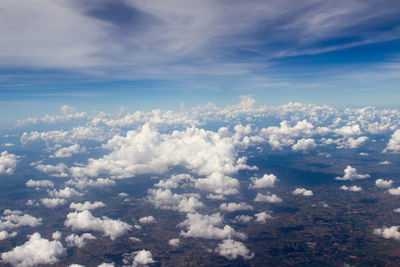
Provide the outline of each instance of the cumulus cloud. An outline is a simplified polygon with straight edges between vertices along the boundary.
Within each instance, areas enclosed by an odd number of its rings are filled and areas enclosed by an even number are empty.
[[[164,190],[160,188],[161,189],[150,189],[149,194],[147,199],[152,203],[153,203],[156,208],[173,210],[181,212],[193,212],[197,209],[205,207],[203,203],[199,200],[200,196],[199,194],[179,194],[173,193],[168,189]]]
[[[336,180],[345,181],[347,180],[352,181],[356,180],[361,179],[369,178],[371,176],[368,174],[358,174],[356,168],[354,168],[349,165],[348,165],[344,171],[344,173],[345,173],[343,177],[339,177],[339,176],[335,178]]]
[[[297,195],[308,196],[306,197],[310,196],[313,196],[313,192],[310,190],[308,190],[304,188],[297,188],[292,192],[293,195]]]
[[[220,205],[220,209],[223,211],[232,212],[236,211],[249,210],[253,210],[253,208],[252,206],[245,203],[246,202],[235,203],[231,202],[233,203],[223,203]]]
[[[380,165],[389,165],[392,163],[389,161],[383,161],[378,163]]]
[[[136,251],[129,254],[129,253],[124,255],[123,262],[124,263],[126,267],[130,266],[134,267],[141,266],[147,266],[151,264],[155,263],[155,261],[152,257],[152,253],[150,251],[146,250],[139,250],[141,251]]]
[[[86,240],[92,240],[96,239],[96,237],[89,233],[84,233],[79,236],[79,235],[72,234],[66,237],[65,240],[66,241],[68,246],[75,246],[79,248],[83,247],[86,243]]]
[[[4,262],[9,263],[15,266],[27,267],[32,266],[36,266],[40,264],[53,264],[58,262],[58,258],[66,255],[66,250],[60,241],[50,241],[41,237],[40,233],[33,233],[29,238],[29,240],[22,245],[16,247],[10,251],[2,253],[2,258]]]
[[[64,187],[66,188],[61,189],[57,191],[58,190],[48,190],[48,194],[52,197],[63,198],[69,198],[82,196],[83,194],[77,191],[73,188],[69,187]]]
[[[148,224],[155,223],[156,221],[154,217],[152,216],[144,216],[146,217],[141,217],[139,220],[140,223],[143,224]]]
[[[316,148],[317,146],[317,145],[314,140],[315,139],[309,138],[304,138],[299,140],[298,139],[297,143],[292,146],[292,150],[295,151],[303,151],[303,152],[311,150]]]
[[[41,224],[42,224],[42,220],[43,219],[34,217],[28,214],[23,214],[21,211],[17,210],[11,210],[7,209],[3,212],[3,216],[0,217],[0,230],[7,229],[12,229],[17,228],[22,226],[26,226],[35,227]]]
[[[195,181],[194,177],[193,177],[189,174],[180,174],[176,175],[171,175],[169,179],[161,180],[154,186],[162,188],[167,189],[174,189],[178,188],[183,181]]]
[[[400,152],[400,129],[397,129],[392,135],[386,147],[383,151],[384,152],[392,152],[396,153]]]
[[[391,188],[388,190],[389,194],[394,195],[400,195],[400,187],[396,187],[398,188]]]
[[[26,182],[26,186],[29,187],[37,187],[35,188],[44,187],[54,187],[54,183],[52,181],[48,180],[34,180],[30,179],[30,180]]]
[[[282,199],[280,198],[275,194],[265,195],[261,193],[257,193],[257,194],[254,200],[256,202],[263,202],[274,203],[278,203],[282,202]]]
[[[240,223],[248,223],[252,221],[253,219],[253,217],[248,215],[239,215],[235,217],[235,220]]]
[[[88,201],[83,202],[85,203],[76,203],[74,202],[70,204],[69,208],[78,211],[91,210],[107,206],[103,202],[99,201],[96,201],[92,203]]]
[[[173,238],[175,239],[170,239],[168,242],[170,246],[176,247],[179,246],[180,242],[181,241],[177,238]]]
[[[258,213],[254,215],[255,217],[255,221],[259,223],[265,223],[267,219],[272,219],[273,217],[272,218],[271,214],[265,212],[261,212],[259,213]]]
[[[71,179],[66,182],[66,185],[69,185],[74,186],[80,189],[84,189],[88,187],[100,188],[105,187],[112,186],[116,185],[116,182],[113,180],[109,178],[105,178],[89,179],[82,178],[80,179]]]
[[[90,211],[85,210],[81,212],[73,212],[68,214],[65,222],[65,226],[69,227],[73,230],[90,230],[102,232],[112,240],[114,240],[119,237],[127,233],[132,227],[128,224],[119,220],[114,220],[104,216],[102,218],[98,218],[93,216]]]
[[[41,198],[41,203],[48,208],[54,208],[63,205],[65,205],[67,201],[65,199],[61,198],[43,198],[42,200]]]
[[[86,147],[82,147],[78,144],[73,144],[75,145],[70,145],[72,146],[62,148],[54,152],[54,154],[49,157],[54,158],[65,158],[72,157],[73,153],[74,154],[82,153],[86,151]]]
[[[382,237],[386,239],[391,239],[400,240],[400,235],[399,228],[400,226],[395,226],[387,227],[383,226],[382,228],[377,228],[373,230],[373,233],[378,236]]]
[[[242,242],[231,240],[233,239],[227,239],[218,244],[217,249],[216,247],[215,252],[219,253],[222,256],[230,260],[232,260],[236,259],[240,256],[247,260],[248,259],[250,259],[254,257],[254,253],[250,252]]]
[[[0,241],[5,239],[15,237],[17,234],[17,232],[13,231],[15,232],[10,233],[4,230],[2,231],[0,231]]]
[[[63,163],[60,163],[56,165],[46,165],[39,163],[32,163],[31,165],[35,167],[36,169],[49,175],[55,177],[68,177],[67,171],[68,167]]]
[[[342,190],[347,191],[358,192],[362,191],[362,188],[358,186],[346,186],[344,185],[339,188]]]
[[[97,266],[98,267],[114,267],[115,265],[115,263],[103,263]]]
[[[185,237],[190,237],[210,239],[221,239],[234,238],[245,239],[246,235],[242,233],[236,232],[231,226],[227,225],[223,226],[223,217],[218,213],[210,215],[205,215],[197,213],[189,213],[186,220],[179,224],[180,227],[186,228],[186,232],[182,230],[180,234]]]
[[[277,182],[277,177],[273,174],[263,174],[265,175],[261,178],[253,177],[249,179],[253,182],[249,185],[249,188],[267,188],[274,187],[276,180]]]
[[[14,154],[9,154],[8,151],[2,151],[0,155],[0,175],[12,175],[14,172],[15,171],[18,160],[16,155]]]
[[[377,179],[375,182],[376,186],[380,188],[390,188],[392,186],[393,182],[393,180],[389,180]]]

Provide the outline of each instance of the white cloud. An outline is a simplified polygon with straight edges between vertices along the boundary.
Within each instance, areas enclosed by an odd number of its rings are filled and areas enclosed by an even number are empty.
[[[41,237],[40,233],[35,233],[30,236],[29,240],[22,245],[16,247],[10,251],[2,253],[2,257],[3,261],[11,264],[15,266],[26,267],[32,266],[36,266],[40,264],[52,264],[56,263],[59,259],[58,258],[66,255],[66,250],[63,246],[61,242],[57,241],[50,241]]]
[[[273,174],[263,174],[265,175],[261,178],[253,177],[249,179],[253,182],[249,186],[249,188],[267,188],[274,187],[276,180],[277,182],[277,177]]]
[[[74,203],[74,202],[70,204],[69,208],[78,211],[91,210],[107,206],[103,202],[99,201],[96,201],[92,203],[88,201],[83,202],[85,203]]]
[[[383,161],[378,163],[380,165],[389,165],[392,163],[389,161]]]
[[[240,222],[241,223],[248,223],[252,221],[253,219],[253,217],[248,215],[239,215],[235,217],[236,221]]]
[[[297,143],[292,146],[292,150],[295,151],[308,151],[316,148],[317,146],[317,145],[314,140],[315,139],[309,138],[304,138],[299,140],[298,139]]]
[[[191,213],[187,215],[187,219],[178,225],[181,227],[185,227],[187,230],[186,232],[182,231],[180,234],[185,237],[190,237],[210,239],[218,239],[235,238],[246,239],[246,234],[236,232],[231,226],[227,225],[223,226],[223,217],[218,213],[210,215],[204,215],[197,213]]]
[[[399,213],[400,213],[400,208],[396,208],[394,211],[394,212]]]
[[[11,175],[14,173],[18,160],[16,155],[14,154],[9,154],[8,151],[2,151],[0,155],[0,175]]]
[[[352,181],[356,180],[361,179],[369,178],[371,176],[368,174],[358,174],[356,168],[354,168],[349,165],[348,165],[344,171],[344,173],[345,173],[343,177],[339,177],[339,176],[335,178],[336,180],[345,181],[347,180]]]
[[[79,236],[79,235],[72,234],[66,237],[65,240],[66,241],[68,246],[75,246],[79,248],[80,248],[86,245],[85,241],[88,240],[92,240],[96,239],[96,237],[89,233],[84,233]]]
[[[310,196],[313,196],[313,192],[310,190],[308,190],[304,188],[297,188],[292,192],[293,195],[297,195],[308,196],[306,197]]]
[[[156,184],[154,185],[161,188],[170,189],[174,189],[178,188],[181,182],[184,181],[193,181],[195,180],[191,175],[187,174],[180,174],[176,175],[171,175],[171,177],[169,179],[161,180]]]
[[[237,194],[238,192],[239,182],[237,179],[227,176],[226,176],[221,173],[213,173],[206,178],[201,178],[196,180],[195,183],[195,187],[201,190],[211,192],[217,195],[230,195]]]
[[[381,228],[377,228],[373,230],[373,233],[378,236],[382,237],[386,239],[391,239],[400,240],[400,237],[399,226],[396,226],[386,227],[385,226]]]
[[[353,125],[350,125],[344,126],[340,128],[334,130],[334,131],[337,135],[341,135],[345,137],[350,137],[356,135],[361,135],[362,133],[362,132],[359,125],[357,124]]]
[[[393,180],[389,180],[377,179],[375,182],[376,186],[380,188],[390,188],[392,186],[393,182]]]
[[[55,231],[57,232],[52,233],[52,239],[56,240],[60,240],[62,236],[62,233],[59,231]]]
[[[66,188],[61,189],[57,191],[58,190],[48,190],[48,194],[52,197],[63,198],[69,198],[83,196],[83,195],[84,194],[80,193],[73,188],[68,187],[64,187]]]
[[[400,195],[400,187],[396,187],[398,188],[391,188],[388,190],[389,194],[394,195]]]
[[[362,191],[362,188],[358,186],[346,186],[344,185],[339,188],[342,190],[347,191],[358,192]]]
[[[258,213],[254,215],[256,217],[255,221],[259,223],[265,223],[267,219],[272,219],[273,217],[272,218],[271,214],[264,212],[260,212],[262,213]]]
[[[73,212],[68,214],[65,222],[65,226],[69,227],[73,230],[90,230],[102,232],[112,240],[114,240],[119,237],[127,233],[132,227],[128,224],[119,220],[114,220],[107,217],[98,218],[93,216],[90,211],[85,210],[81,212]]]
[[[144,216],[146,217],[141,217],[139,220],[140,223],[143,224],[148,224],[155,223],[156,221],[154,217],[152,216]]]
[[[43,219],[34,217],[28,214],[26,214],[22,215],[22,212],[17,210],[11,210],[7,209],[2,213],[5,215],[0,217],[0,230],[7,229],[12,229],[17,228],[22,226],[26,226],[35,227],[41,224],[42,224],[42,220]]]
[[[253,210],[253,208],[252,206],[247,204],[244,202],[237,203],[231,202],[233,203],[222,203],[220,206],[220,210],[230,212],[246,210]]]
[[[275,194],[265,195],[261,193],[257,193],[257,194],[254,200],[256,202],[263,202],[274,203],[278,203],[282,202],[282,199],[280,198]]]
[[[71,179],[66,182],[66,185],[71,185],[76,187],[80,189],[84,189],[88,187],[101,188],[103,187],[114,186],[116,185],[116,182],[113,180],[109,178],[105,178],[89,179],[82,178],[80,179]]]
[[[397,129],[392,135],[386,147],[383,151],[384,152],[392,152],[396,153],[400,152],[400,129]]]
[[[30,180],[26,182],[26,186],[29,187],[54,187],[54,183],[52,181],[48,180],[34,180],[30,179]]]
[[[176,247],[179,246],[180,242],[181,241],[177,238],[173,238],[175,239],[170,239],[168,242],[170,246]]]
[[[148,264],[156,263],[152,257],[152,253],[150,251],[146,250],[139,250],[141,251],[136,251],[129,254],[124,254],[123,263],[125,264],[124,267],[129,267],[129,266],[133,267],[142,266],[148,266]]]
[[[115,265],[115,263],[103,263],[97,266],[98,267],[114,267]]]
[[[76,154],[86,152],[86,147],[82,147],[78,144],[73,144],[75,145],[70,145],[72,146],[62,148],[54,152],[54,154],[49,157],[53,158],[65,158],[72,157],[73,154]]]
[[[165,190],[161,189],[150,189],[149,191],[148,200],[155,205],[156,208],[165,209],[169,209],[181,212],[193,212],[197,209],[205,207],[203,203],[199,199],[201,195],[195,194],[174,194],[168,189]]]
[[[5,239],[15,237],[17,234],[17,232],[8,233],[7,231],[3,230],[4,231],[0,231],[0,241]]]
[[[68,175],[66,172],[68,168],[64,163],[60,163],[56,165],[46,165],[38,163],[33,163],[30,165],[35,166],[36,169],[42,172],[49,174],[50,176],[57,177],[68,177]]]
[[[244,258],[245,259],[250,259],[254,257],[254,253],[252,253],[244,246],[242,242],[231,240],[233,239],[227,239],[218,244],[217,249],[216,247],[215,252],[219,253],[222,256],[230,260],[232,260],[236,259],[240,256]]]
[[[61,198],[43,198],[42,200],[41,198],[41,203],[48,208],[53,208],[57,207],[61,205],[65,205],[67,201],[65,199]]]

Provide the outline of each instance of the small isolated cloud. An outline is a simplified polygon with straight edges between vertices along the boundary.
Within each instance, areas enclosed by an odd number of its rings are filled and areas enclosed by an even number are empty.
[[[261,178],[253,177],[249,179],[253,182],[249,185],[250,190],[252,188],[269,188],[274,187],[276,180],[277,182],[277,177],[273,174],[266,174]]]
[[[0,155],[0,175],[12,175],[14,172],[15,171],[18,160],[16,155],[14,154],[9,154],[8,151],[2,151]]]
[[[148,224],[155,223],[156,221],[154,217],[152,216],[144,216],[146,217],[141,217],[139,220],[140,223],[143,224]]]
[[[383,161],[378,163],[380,165],[389,165],[392,163],[389,161]]]
[[[118,196],[123,197],[127,197],[130,195],[126,194],[128,193],[122,192],[118,194]]]
[[[283,200],[276,195],[275,194],[265,195],[261,193],[257,193],[257,194],[254,200],[256,202],[262,202],[275,203],[279,203]]]
[[[22,226],[26,226],[35,227],[42,224],[42,220],[43,219],[34,217],[28,214],[23,214],[21,211],[17,210],[12,210],[6,209],[3,213],[3,215],[5,215],[0,217],[0,230],[17,228]]]
[[[248,223],[252,221],[253,219],[253,217],[248,215],[239,215],[235,217],[235,220],[240,223]]]
[[[44,187],[54,187],[54,183],[52,181],[48,180],[34,180],[30,179],[30,180],[26,182],[26,186],[29,187],[37,187],[35,188]]]
[[[36,266],[40,264],[53,264],[58,262],[58,258],[66,255],[66,250],[60,241],[50,241],[41,237],[40,233],[33,233],[29,238],[29,240],[22,245],[16,247],[10,251],[2,253],[2,260],[15,266],[28,267],[32,266]]]
[[[61,112],[65,115],[67,114],[75,111],[75,108],[71,106],[67,105],[63,105],[60,109]]]
[[[56,240],[60,240],[62,236],[62,233],[59,231],[57,231],[52,234],[52,239]]]
[[[63,163],[60,163],[56,165],[46,165],[38,163],[35,162],[30,165],[33,166],[38,170],[47,174],[48,174],[53,177],[68,177],[67,171],[68,167]]]
[[[17,234],[17,232],[13,231],[15,232],[10,233],[4,230],[2,231],[0,231],[0,241],[5,239],[15,237]]]
[[[65,240],[66,241],[68,246],[75,246],[79,248],[83,247],[86,243],[86,240],[92,240],[96,239],[96,237],[89,233],[83,233],[83,234],[79,236],[79,235],[72,234],[66,237]]]
[[[400,195],[400,187],[396,187],[398,188],[392,188],[388,190],[389,194],[394,195]]]
[[[344,171],[344,173],[345,173],[343,177],[339,177],[339,176],[335,178],[336,180],[345,181],[350,180],[348,181],[353,181],[355,180],[368,178],[371,176],[368,174],[358,174],[356,168],[354,168],[349,165],[348,165]]]
[[[223,203],[220,205],[220,209],[223,211],[230,212],[246,210],[253,210],[253,208],[252,206],[245,203],[245,202],[242,202],[238,203]]]
[[[299,140],[298,139],[297,143],[292,146],[292,150],[295,151],[303,151],[303,152],[311,150],[316,148],[317,146],[317,145],[314,140],[315,139],[309,138],[304,138]]]
[[[111,186],[115,186],[116,184],[117,183],[113,180],[109,178],[86,179],[85,179],[84,178],[82,179],[72,179],[67,181],[66,184],[67,185],[75,186],[76,188],[83,189],[88,188],[86,187],[101,188]]]
[[[70,204],[69,208],[78,211],[91,210],[107,206],[103,202],[99,201],[96,201],[92,203],[88,201],[83,202],[85,203],[76,203],[74,202]]]
[[[400,129],[398,130],[396,130],[391,137],[386,147],[383,151],[384,153],[389,152],[397,153],[400,152]]]
[[[387,227],[383,226],[382,228],[377,228],[373,230],[373,233],[378,236],[382,237],[386,239],[391,239],[400,240],[400,235],[399,228],[400,226],[395,226]]]
[[[227,239],[218,244],[217,249],[216,247],[215,252],[219,253],[222,256],[230,260],[232,260],[236,259],[240,256],[247,260],[248,259],[250,259],[254,257],[254,253],[250,252],[242,242],[231,240],[233,239]]]
[[[197,209],[205,207],[203,203],[199,200],[200,196],[199,194],[179,194],[173,193],[168,189],[164,190],[160,188],[158,189],[150,189],[149,191],[148,200],[157,208],[162,209],[173,210],[181,212],[195,212]]]
[[[102,218],[98,218],[93,216],[90,211],[85,210],[81,212],[73,212],[68,214],[64,225],[71,228],[74,231],[78,230],[79,231],[83,230],[84,231],[89,230],[102,232],[112,240],[114,240],[119,237],[127,233],[132,227],[128,224],[119,220],[114,220],[104,216]]]
[[[262,213],[258,213],[254,215],[256,219],[255,218],[255,222],[261,223],[265,223],[267,219],[272,219],[273,217],[272,218],[271,214],[264,212],[260,212]]]
[[[69,187],[64,187],[66,188],[61,189],[57,191],[58,190],[48,190],[48,192],[51,197],[64,198],[69,198],[82,196],[83,194],[77,191],[73,188]]]
[[[393,211],[396,213],[400,213],[400,208],[397,208]]]
[[[179,246],[180,242],[181,241],[177,238],[173,238],[175,239],[170,239],[168,243],[170,244],[168,245],[175,247]]]
[[[376,186],[380,188],[390,188],[392,186],[393,182],[393,180],[389,180],[377,179],[375,182]]]
[[[75,144],[70,146],[62,148],[54,152],[55,153],[51,155],[50,158],[65,158],[72,157],[73,154],[76,154],[86,152],[86,147],[82,147],[78,144]]]
[[[153,260],[151,251],[145,250],[139,250],[141,251],[137,251],[130,253],[124,254],[123,262],[125,265],[123,266],[130,266],[134,267],[141,266],[147,266],[156,262]]]
[[[115,265],[115,263],[103,263],[97,266],[98,267],[114,267]]]
[[[65,205],[67,201],[65,199],[61,198],[43,198],[42,200],[41,198],[41,203],[48,208],[54,208],[63,205]]]
[[[308,190],[304,188],[297,188],[291,193],[294,195],[300,195],[308,197],[309,196],[313,196],[313,192],[310,190]]]
[[[339,188],[342,190],[347,191],[358,192],[362,191],[362,188],[358,186],[349,186],[349,187],[344,185]]]
[[[187,230],[186,232],[182,231],[180,234],[185,237],[189,237],[211,239],[220,239],[235,238],[246,239],[246,234],[236,232],[231,226],[227,225],[223,226],[223,217],[218,213],[210,215],[204,215],[197,213],[191,213],[187,215],[187,219],[178,225],[181,227],[185,227]]]

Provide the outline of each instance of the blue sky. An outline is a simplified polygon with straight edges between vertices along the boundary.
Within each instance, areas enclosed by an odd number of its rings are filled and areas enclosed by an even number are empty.
[[[48,0],[24,1],[2,0],[0,4],[0,113],[5,120],[51,112],[66,104],[74,106],[81,110],[116,110],[123,104],[128,110],[160,108],[177,109],[181,102],[189,106],[212,102],[223,104],[235,103],[240,95],[252,95],[259,103],[275,105],[294,101],[341,106],[359,105],[398,106],[400,77],[400,1],[390,1],[198,1],[74,0],[52,1]]]

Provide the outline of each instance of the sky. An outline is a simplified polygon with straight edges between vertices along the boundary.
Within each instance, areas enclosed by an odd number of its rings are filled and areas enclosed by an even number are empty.
[[[352,0],[338,1],[307,0],[303,1],[215,1],[209,0],[199,1],[173,0],[169,1],[109,0],[31,0],[25,1],[1,0],[0,5],[0,112],[3,121],[50,113],[63,105],[70,105],[84,111],[95,110],[116,111],[122,106],[130,110],[178,109],[184,105],[189,107],[213,102],[222,105],[236,103],[239,96],[249,95],[262,104],[273,105],[285,104],[289,101],[340,106],[361,106],[370,105],[398,107],[400,75],[400,2],[387,0],[377,1]]]

